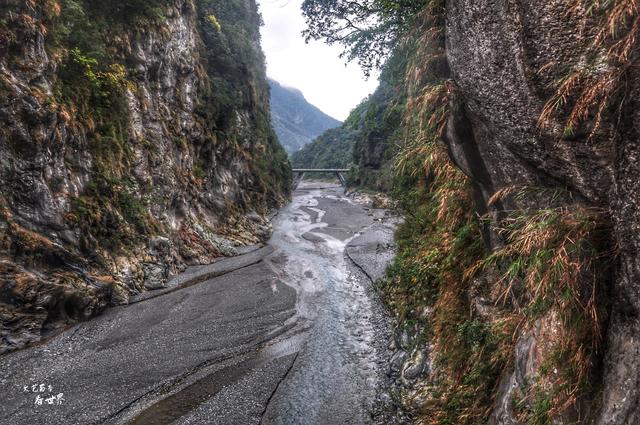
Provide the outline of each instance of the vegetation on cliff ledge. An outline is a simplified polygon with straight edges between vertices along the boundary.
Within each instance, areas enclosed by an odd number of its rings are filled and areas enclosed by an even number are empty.
[[[3,185],[0,189],[0,260],[4,270],[17,270],[26,277],[19,286],[9,273],[0,283],[6,295],[0,299],[0,308],[10,310],[12,317],[38,317],[32,329],[20,329],[22,321],[7,322],[7,332],[22,336],[11,341],[0,340],[0,350],[12,349],[40,337],[44,330],[86,318],[110,303],[125,303],[128,296],[165,283],[170,274],[179,272],[187,264],[206,262],[229,252],[226,245],[256,243],[268,236],[267,212],[286,201],[290,192],[291,175],[289,162],[271,127],[268,86],[259,33],[260,18],[255,1],[173,0],[96,1],[86,0],[10,0],[0,4],[0,171]],[[69,309],[58,307],[68,301]]]
[[[501,187],[485,201],[474,181],[452,162],[446,132],[453,118],[465,115],[464,103],[448,68],[445,47],[445,1],[437,0],[424,2],[384,3],[379,10],[390,4],[410,17],[400,25],[392,19],[387,23],[374,11],[363,6],[358,12],[377,17],[378,27],[360,30],[350,23],[352,9],[341,3],[315,2],[305,10],[311,24],[308,35],[344,44],[349,58],[358,58],[366,69],[388,59],[402,63],[380,84],[393,86],[394,95],[386,96],[387,102],[402,118],[385,121],[376,116],[375,124],[384,126],[380,139],[364,136],[354,143],[354,162],[367,166],[369,156],[377,157],[376,172],[392,176],[391,191],[406,219],[397,231],[397,256],[387,278],[378,285],[396,318],[398,328],[417,332],[415,342],[429,352],[429,371],[406,397],[420,403],[406,402],[418,423],[443,424],[486,424],[511,375],[519,373],[528,383],[516,385],[509,409],[521,424],[575,423],[594,413],[588,406],[598,394],[602,362],[603,328],[606,322],[607,271],[614,256],[610,240],[609,217],[604,209],[579,203],[562,187]],[[637,59],[637,1],[624,0],[617,2],[568,2],[568,13],[583,14],[595,30],[590,59],[557,85],[557,90],[540,115],[540,127],[549,126],[554,117],[565,117],[566,127],[557,137],[569,139],[594,136],[614,111],[613,99],[619,100],[630,64]],[[385,38],[376,32],[389,30],[388,38],[401,41],[390,57],[389,49],[374,47],[363,54],[362,46],[374,46]],[[518,369],[529,337],[537,344],[525,372]],[[607,50],[609,68],[597,65]],[[355,184],[370,186],[371,180],[355,177]],[[371,156],[371,149],[379,145],[387,146]],[[322,159],[324,151],[310,156]],[[361,115],[362,104],[353,114]]]

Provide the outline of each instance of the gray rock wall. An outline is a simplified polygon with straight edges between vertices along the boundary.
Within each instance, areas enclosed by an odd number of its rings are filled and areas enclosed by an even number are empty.
[[[592,400],[585,400],[573,417],[560,418],[558,423],[568,423],[629,424],[638,422],[640,383],[637,371],[640,367],[640,329],[638,320],[640,293],[638,214],[639,190],[637,72],[631,72],[626,83],[626,103],[619,116],[606,116],[602,126],[592,140],[579,131],[571,137],[563,137],[562,116],[542,130],[537,122],[557,83],[587,56],[593,23],[566,13],[568,2],[562,0],[540,1],[449,0],[447,4],[446,42],[448,59],[454,81],[459,90],[460,102],[449,122],[446,138],[452,159],[472,180],[479,191],[480,209],[488,210],[496,220],[504,216],[505,211],[533,206],[539,208],[579,205],[603,209],[614,220],[613,244],[620,252],[614,262],[615,273],[596,283],[611,295],[597,300],[611,315],[600,354],[604,359],[604,376],[594,373],[595,386],[603,385],[603,391]],[[513,391],[531,384],[544,358],[544,345],[556,319],[550,313],[527,333],[520,335],[516,345],[513,371],[505,371],[490,423],[503,424],[518,423],[513,412]],[[561,197],[540,195],[534,199],[488,203],[489,197],[498,190],[510,187],[545,187]],[[492,248],[497,248],[502,241],[494,232],[490,239]]]
[[[254,244],[269,234],[266,212],[287,199],[289,182],[287,156],[278,144],[269,123],[268,89],[259,42],[259,18],[254,0],[232,3],[183,0],[148,1],[162,17],[133,19],[117,1],[106,12],[93,2],[10,1],[0,5],[0,241],[0,350],[11,349],[47,334],[49,330],[93,315],[109,303],[126,302],[128,296],[162,284],[165,279],[190,264],[205,262],[226,253],[228,244]],[[83,30],[91,40],[80,39]]]

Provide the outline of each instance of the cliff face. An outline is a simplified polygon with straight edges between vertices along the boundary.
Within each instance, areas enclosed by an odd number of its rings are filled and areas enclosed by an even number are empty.
[[[481,210],[488,211],[496,222],[514,209],[531,208],[531,202],[538,209],[563,208],[569,211],[585,208],[599,212],[613,230],[605,236],[618,251],[617,259],[611,251],[604,254],[615,273],[591,276],[582,269],[580,290],[592,290],[599,295],[592,308],[598,308],[600,325],[608,324],[597,356],[604,355],[604,376],[597,376],[598,360],[593,359],[590,385],[597,387],[597,380],[602,379],[602,399],[594,398],[577,409],[576,417],[565,416],[564,421],[593,419],[600,424],[636,423],[640,420],[639,403],[640,383],[637,374],[629,372],[640,367],[638,337],[640,330],[638,319],[640,288],[638,230],[638,176],[640,165],[637,161],[638,73],[633,71],[625,76],[625,88],[612,95],[607,111],[599,119],[592,110],[585,121],[570,132],[566,129],[567,114],[559,107],[559,113],[541,127],[539,120],[559,83],[585,64],[594,53],[589,37],[598,33],[598,22],[586,14],[568,15],[566,1],[497,2],[453,0],[447,6],[447,58],[463,103],[450,118],[446,138],[452,158],[475,184]],[[551,309],[517,339],[513,372],[504,373],[492,420],[496,423],[517,423],[512,407],[518,391],[525,391],[541,373],[550,345],[556,343],[548,328],[558,330],[557,313]],[[532,187],[545,188],[539,196],[516,199],[510,196],[495,204],[488,201],[497,190],[511,187]],[[616,64],[599,58],[601,68],[595,76],[616,68]],[[502,243],[496,231],[491,231],[490,247],[495,250]],[[580,102],[579,93],[569,93],[569,102]],[[606,56],[604,47],[595,54]]]
[[[0,350],[15,348],[40,337],[50,329],[88,317],[110,303],[126,302],[129,295],[164,285],[167,277],[188,265],[203,262],[233,252],[231,245],[257,242],[267,236],[270,228],[264,214],[287,199],[290,175],[286,157],[271,128],[267,85],[259,39],[259,18],[254,1],[162,0],[115,1],[103,6],[84,0],[13,1],[0,5],[0,239],[0,316],[2,323]]]
[[[451,0],[429,2],[405,42],[410,46],[404,84],[407,94],[400,146],[389,163],[394,173],[393,192],[407,216],[397,235],[398,255],[387,279],[379,285],[396,318],[398,331],[391,372],[398,380],[405,405],[421,423],[492,424],[626,424],[639,422],[640,383],[637,373],[640,349],[638,250],[638,84],[637,3],[631,0],[603,3],[557,0],[544,2],[526,1]],[[355,154],[362,162],[369,154],[356,149]]]

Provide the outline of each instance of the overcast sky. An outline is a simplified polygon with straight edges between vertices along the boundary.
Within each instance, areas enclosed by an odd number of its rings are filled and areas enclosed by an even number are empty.
[[[268,75],[284,85],[300,89],[308,101],[336,119],[344,120],[352,109],[364,98],[375,90],[377,83],[377,78],[373,76],[367,81],[358,65],[352,62],[345,67],[344,60],[338,57],[342,50],[341,46],[329,46],[320,41],[306,44],[301,34],[306,25],[300,9],[303,0],[258,0],[265,24],[261,29],[263,49],[266,55]]]

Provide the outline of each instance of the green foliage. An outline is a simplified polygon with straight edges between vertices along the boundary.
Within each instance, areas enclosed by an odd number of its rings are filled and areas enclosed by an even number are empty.
[[[107,18],[107,21],[120,25],[134,24],[143,25],[148,25],[157,23],[165,19],[165,13],[168,6],[174,4],[174,0],[112,0],[108,2],[98,2],[87,0],[82,1],[86,8],[94,14]]]
[[[236,111],[244,109],[250,110],[258,103],[267,102],[267,89],[264,83],[264,58],[259,43],[259,35],[257,29],[260,23],[260,17],[256,9],[251,7],[251,3],[240,0],[219,1],[211,0],[198,0],[198,14],[205,24],[201,26],[202,35],[206,44],[206,53],[210,86],[209,90],[202,93],[201,105],[207,107],[199,111],[208,122],[216,123],[219,130],[223,132],[237,123]],[[257,81],[261,83],[256,94],[246,88],[255,86]],[[212,15],[224,30],[220,31],[211,21]],[[252,96],[257,94],[262,95],[259,100]]]
[[[125,247],[138,242],[141,236],[158,229],[153,225],[145,203],[141,199],[134,195],[132,185],[129,181],[98,178],[88,184],[84,194],[71,199],[71,209],[68,219],[84,231],[85,239],[84,250],[93,251],[96,247],[95,243],[115,253],[119,252]]]
[[[125,141],[128,111],[124,96],[124,92],[127,86],[126,71],[123,66],[117,63],[102,65],[96,58],[86,55],[78,48],[72,48],[67,58],[61,65],[58,79],[54,92],[59,103],[68,111],[74,111],[73,120],[82,123],[86,126],[96,130],[88,133],[90,149],[96,160],[96,168],[100,175],[102,170],[106,176],[113,176],[126,162],[126,158],[129,154]]]
[[[217,19],[215,15],[211,14],[205,17],[206,20],[213,26],[216,31],[220,32],[222,29],[221,25]]]
[[[554,403],[553,396],[549,393],[545,391],[538,385],[534,385],[527,389],[528,397],[524,397],[518,400],[514,400],[514,404],[513,409],[516,413],[517,417],[521,419],[523,424],[530,425],[551,425],[554,423],[551,416],[554,408]]]
[[[339,43],[346,47],[342,55],[350,61],[356,59],[367,75],[374,69],[382,66],[391,52],[397,45],[400,38],[410,27],[416,15],[426,4],[428,0],[368,0],[355,2],[346,0],[304,0],[302,8],[308,28],[303,32],[307,41],[314,39],[323,39],[329,44]]]
[[[262,193],[264,200],[267,206],[272,208],[280,206],[285,200],[282,196],[288,196],[291,190],[292,178],[291,166],[287,155],[283,148],[279,145],[275,134],[269,125],[268,130],[266,130],[266,144],[261,152],[254,157],[252,164],[253,171],[257,178],[258,185],[256,189],[257,193]]]
[[[196,178],[200,179],[204,179],[206,177],[206,173],[202,168],[201,166],[197,165],[195,165],[193,169],[193,174]]]
[[[123,65],[116,63],[103,67],[105,71],[97,71],[101,68],[98,59],[86,55],[77,47],[69,50],[69,56],[61,72],[61,94],[64,101],[73,102],[75,98],[69,96],[87,96],[93,107],[99,108],[98,112],[104,114],[109,109],[115,106],[119,96],[121,96],[127,84],[126,75],[126,70]]]
[[[340,128],[328,130],[311,143],[292,155],[292,163],[295,168],[348,168],[352,157],[353,142],[357,134],[356,130],[351,130],[341,126]]]
[[[117,206],[122,213],[125,220],[134,226],[138,234],[146,234],[150,230],[148,226],[148,219],[149,215],[146,206],[143,201],[127,191],[121,191],[117,197]]]
[[[155,25],[164,20],[166,8],[174,2],[170,0],[117,0],[106,2],[98,2],[90,0],[60,0],[60,13],[51,20],[48,39],[49,48],[55,50],[71,48],[77,48],[98,60],[107,62],[113,60],[113,53],[110,40],[116,35],[118,31],[128,30],[132,27],[143,27]]]

